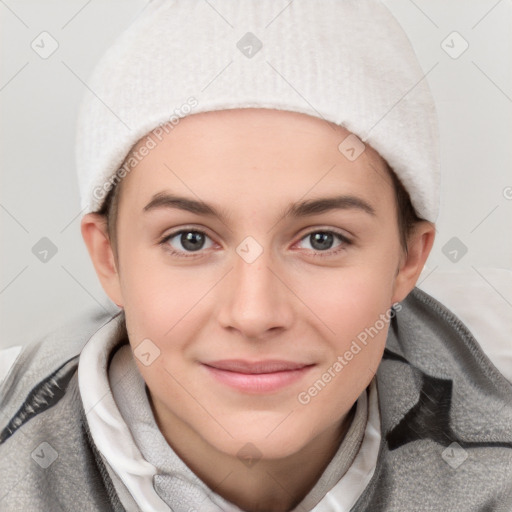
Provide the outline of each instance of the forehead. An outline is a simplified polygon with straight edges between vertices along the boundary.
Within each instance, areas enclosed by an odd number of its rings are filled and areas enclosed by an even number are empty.
[[[123,186],[132,203],[146,201],[153,195],[164,190],[185,192],[214,202],[225,197],[241,202],[252,197],[269,202],[288,196],[296,199],[306,195],[324,194],[330,191],[365,194],[367,199],[385,203],[390,197],[391,180],[384,161],[377,152],[367,145],[361,155],[353,161],[340,151],[340,146],[351,134],[344,128],[319,118],[293,112],[270,109],[234,109],[195,114],[184,118],[176,125],[158,129],[141,139],[132,152],[132,169],[124,179]],[[144,146],[152,147],[149,151],[144,151]]]

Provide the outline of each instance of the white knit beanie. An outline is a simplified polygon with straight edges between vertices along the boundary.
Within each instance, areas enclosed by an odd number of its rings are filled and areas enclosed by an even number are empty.
[[[340,150],[350,160],[368,143],[388,162],[405,187],[419,216],[433,222],[437,219],[439,199],[439,147],[436,111],[426,78],[404,31],[384,4],[378,0],[294,0],[290,2],[265,0],[152,0],[139,17],[116,41],[97,65],[82,104],[78,120],[76,158],[83,213],[99,210],[108,192],[125,174],[120,169],[132,146],[154,129],[169,131],[184,116],[207,111],[237,108],[270,108],[307,114],[341,125],[358,137],[340,142]]]

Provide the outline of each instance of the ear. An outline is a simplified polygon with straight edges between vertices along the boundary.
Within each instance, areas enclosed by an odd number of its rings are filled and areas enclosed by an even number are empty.
[[[91,259],[101,284],[105,292],[114,303],[120,307],[123,305],[123,301],[118,270],[108,233],[106,220],[104,216],[96,213],[89,213],[82,218],[81,225],[81,233],[88,250]]]
[[[421,221],[416,224],[409,238],[407,254],[404,252],[395,280],[392,302],[393,303],[402,301],[414,288],[427,260],[433,245],[435,236],[435,225],[426,221]]]

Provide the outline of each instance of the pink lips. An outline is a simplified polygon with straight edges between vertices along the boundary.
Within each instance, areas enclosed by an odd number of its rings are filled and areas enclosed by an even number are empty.
[[[314,365],[280,360],[268,360],[251,362],[242,360],[223,360],[203,363],[204,367],[219,381],[244,392],[253,393],[268,393],[282,388],[295,382],[304,376],[309,370]]]

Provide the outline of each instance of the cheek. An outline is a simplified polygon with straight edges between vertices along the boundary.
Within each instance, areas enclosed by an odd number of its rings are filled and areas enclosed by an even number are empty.
[[[391,305],[396,262],[392,257],[368,258],[362,255],[355,264],[348,265],[343,268],[337,268],[325,269],[321,272],[316,272],[313,279],[311,275],[296,278],[296,282],[301,284],[295,288],[297,295],[304,299],[305,304],[325,326],[325,334],[327,338],[336,340],[334,344],[342,344],[376,322],[380,314],[385,313]]]
[[[297,397],[300,409],[311,418],[320,418],[324,426],[335,422],[346,413],[371,381],[380,363],[386,342],[390,316],[389,301],[390,294],[389,285],[385,279],[376,280],[380,274],[371,272],[366,268],[365,272],[348,271],[339,273],[336,277],[322,287],[324,293],[310,294],[311,303],[315,303],[317,313],[326,327],[324,359],[315,372],[301,390]]]
[[[131,320],[132,333],[139,337],[147,337],[151,335],[158,339],[162,339],[173,330],[178,330],[182,325],[189,322],[195,306],[214,284],[213,276],[206,270],[200,270],[191,266],[174,266],[166,264],[165,257],[160,250],[149,249],[145,250],[134,248],[125,252],[121,267],[121,281],[126,314]]]
[[[141,364],[142,360],[136,361],[140,372],[152,393],[156,397],[164,397],[167,403],[186,403],[189,397],[182,386],[189,387],[190,377],[190,363],[183,360],[190,342],[200,335],[200,326],[204,324],[200,319],[205,303],[199,302],[211,286],[191,272],[163,266],[161,262],[143,262],[134,255],[129,264],[124,267],[128,276],[124,281],[126,324],[131,345],[136,357],[138,353],[137,346],[141,347],[150,340],[149,351],[158,355],[150,365]]]
[[[320,319],[324,328],[325,357],[317,370],[302,390],[303,394],[298,397],[298,402],[307,408],[312,415],[316,412],[333,421],[346,411],[370,382],[380,363],[385,345],[389,325],[392,285],[393,266],[382,260],[381,264],[375,263],[371,265],[366,262],[320,276],[315,279],[315,287],[304,287],[302,292],[307,299],[311,309]]]

